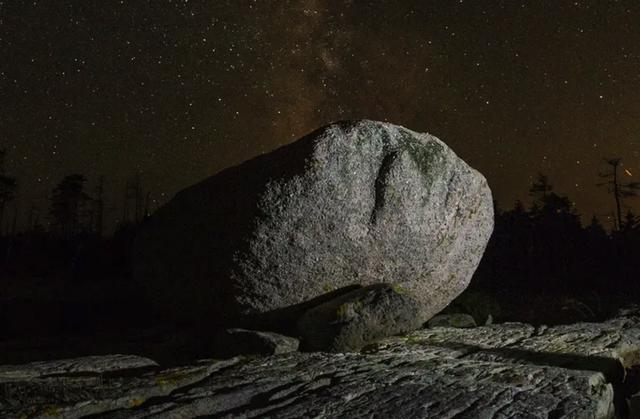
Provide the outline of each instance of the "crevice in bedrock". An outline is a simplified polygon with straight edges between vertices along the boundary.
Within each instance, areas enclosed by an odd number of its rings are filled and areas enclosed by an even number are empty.
[[[616,399],[616,404],[623,403],[628,418],[633,418],[640,417],[640,363],[628,366],[625,369],[625,375],[621,387],[620,394],[615,394]],[[614,386],[614,391],[616,390]]]
[[[370,224],[375,225],[377,221],[379,211],[384,207],[389,191],[385,190],[388,188],[387,180],[393,166],[393,165],[400,153],[399,151],[393,151],[385,155],[378,170],[374,184],[374,203],[370,217]]]
[[[293,404],[306,397],[312,397],[320,393],[325,389],[334,385],[338,380],[333,373],[325,373],[305,380],[299,379],[292,383],[278,385],[274,387],[268,386],[252,395],[246,404],[218,413],[222,417],[227,417],[236,415],[241,416],[246,413],[255,412],[258,416],[262,416],[275,414],[283,408]]]

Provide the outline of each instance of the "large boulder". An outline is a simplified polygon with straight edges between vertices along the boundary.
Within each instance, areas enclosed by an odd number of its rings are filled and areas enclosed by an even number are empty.
[[[244,317],[260,315],[303,303],[325,293],[355,284],[392,283],[406,290],[420,302],[419,320],[425,321],[441,310],[466,288],[480,260],[493,228],[493,208],[491,192],[484,177],[469,166],[441,141],[433,136],[387,123],[364,120],[337,123],[321,128],[293,143],[221,172],[180,192],[149,219],[136,237],[134,275],[144,285],[150,300],[175,318],[203,320],[211,325],[229,325]]]

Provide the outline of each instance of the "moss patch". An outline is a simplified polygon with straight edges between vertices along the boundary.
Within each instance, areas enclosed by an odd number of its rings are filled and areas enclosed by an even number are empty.
[[[337,320],[346,320],[354,314],[359,312],[363,307],[363,303],[358,300],[353,302],[347,302],[339,305],[336,311],[336,316]]]
[[[333,291],[336,289],[335,286],[332,285],[328,283],[325,283],[322,288],[325,293],[328,293]]]
[[[408,293],[408,290],[399,284],[395,283],[390,285],[392,286],[391,287],[394,292],[398,294],[404,295]]]

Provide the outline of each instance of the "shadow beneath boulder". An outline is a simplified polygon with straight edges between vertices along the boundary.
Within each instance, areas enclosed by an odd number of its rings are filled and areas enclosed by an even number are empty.
[[[602,356],[547,352],[508,347],[496,348],[491,348],[459,342],[439,342],[433,343],[429,342],[428,345],[447,349],[451,349],[464,352],[463,359],[471,357],[475,360],[485,361],[529,364],[543,366],[557,367],[575,370],[585,370],[601,372],[609,382],[622,381],[625,374],[625,370],[620,361],[614,358]]]
[[[297,322],[299,318],[311,309],[331,301],[356,290],[363,288],[361,284],[354,284],[331,291],[301,303],[268,312],[240,318],[234,326],[246,328],[248,329],[269,331],[295,337],[297,334]]]
[[[151,313],[147,303],[139,298],[128,299],[126,307],[121,300],[111,305],[107,303],[56,301],[48,304],[39,301],[16,302],[11,305],[2,305],[6,319],[3,330],[13,332],[0,340],[0,364],[17,364],[29,362],[119,353],[133,354],[153,359],[164,366],[180,365],[201,358],[209,358],[228,351],[222,350],[220,336],[225,329],[236,328],[267,332],[272,332],[297,338],[296,323],[300,316],[312,308],[361,288],[361,285],[351,285],[325,294],[296,305],[257,315],[239,318],[224,325],[211,321],[205,316],[197,323],[171,321],[160,313]]]

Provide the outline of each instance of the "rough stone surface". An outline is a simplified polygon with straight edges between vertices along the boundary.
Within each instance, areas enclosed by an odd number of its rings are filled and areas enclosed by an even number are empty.
[[[446,327],[467,328],[476,327],[477,325],[474,319],[471,315],[463,313],[454,313],[450,314],[443,314],[437,315],[428,321],[428,327]]]
[[[126,370],[131,370],[158,367],[158,364],[153,360],[133,355],[118,355],[96,356],[88,356],[80,358],[41,362],[36,362],[20,365],[6,365],[0,366],[0,383],[8,381],[28,379],[49,376],[73,374],[109,373]]]
[[[261,355],[271,355],[297,351],[299,346],[299,339],[270,332],[257,331],[235,328],[233,329],[227,329],[217,334],[217,338],[214,347],[217,356],[228,358],[238,355],[260,354]]]
[[[162,418],[195,417],[208,415],[232,418],[257,417],[298,418],[304,417],[337,418],[354,417],[415,418],[566,418],[611,418],[613,394],[611,387],[600,373],[523,365],[507,366],[500,364],[432,357],[422,354],[415,356],[410,351],[370,355],[348,354],[338,356],[325,353],[298,353],[241,363],[201,382],[187,391],[174,393],[170,400],[146,406],[137,411],[115,412],[107,417]]]
[[[408,343],[417,346],[437,347],[447,351],[449,357],[453,353],[468,358],[504,362],[538,362],[545,365],[571,366],[573,368],[583,368],[588,364],[589,368],[596,368],[603,373],[614,374],[640,363],[640,318],[617,318],[605,322],[597,323],[580,323],[551,327],[542,326],[536,327],[520,323],[505,323],[467,329],[451,328],[438,328],[418,330],[402,337],[389,338],[378,343],[379,347],[398,345],[401,347]]]
[[[289,145],[226,170],[180,192],[150,218],[136,238],[134,276],[145,285],[150,302],[176,317],[231,325],[229,319],[268,312],[302,303],[330,291],[354,284],[395,283],[410,291],[421,302],[423,322],[440,311],[466,287],[479,262],[493,228],[493,209],[491,193],[483,176],[469,166],[437,138],[390,124],[365,120],[328,125]]]
[[[95,370],[82,374],[70,372],[37,377],[21,378],[0,381],[0,417],[8,417],[51,418],[55,417],[76,418],[124,409],[134,409],[151,399],[169,396],[173,391],[193,384],[237,361],[213,361],[163,370],[156,370],[134,374],[131,370],[105,371]],[[104,356],[107,365],[113,361],[110,356]],[[13,371],[18,370],[20,366],[12,366]]]
[[[419,303],[403,289],[387,284],[375,284],[351,292],[313,308],[305,313],[298,321],[298,332],[302,339],[302,349],[306,351],[325,351],[334,352],[357,351],[366,345],[382,338],[416,329],[421,326]]]
[[[3,367],[0,383],[0,417],[78,417],[95,414],[103,418],[251,417],[302,417],[547,418],[634,418],[638,411],[638,353],[640,349],[640,318],[633,316],[600,323],[585,323],[547,328],[517,323],[500,324],[469,329],[443,328],[427,329],[385,339],[359,353],[334,354],[293,352],[265,357],[237,357],[226,361],[204,360],[189,365],[162,370],[148,359],[118,355]]]

